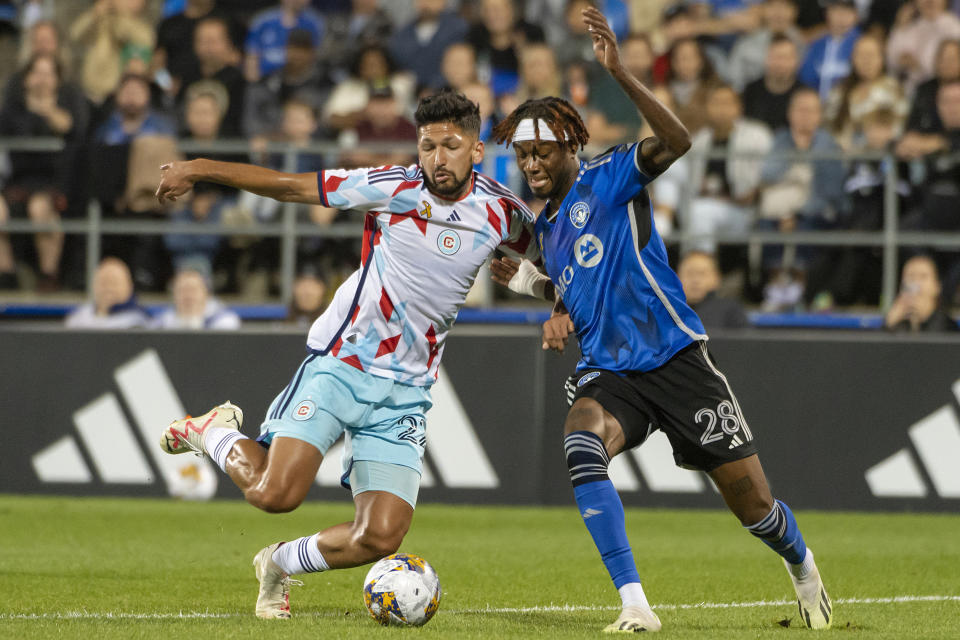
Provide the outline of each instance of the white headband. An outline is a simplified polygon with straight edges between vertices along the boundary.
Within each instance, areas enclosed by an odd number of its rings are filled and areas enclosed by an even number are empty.
[[[545,122],[539,119],[533,119],[527,118],[520,121],[511,140],[512,144],[517,142],[528,141],[550,141],[559,142],[553,132]],[[536,136],[539,131],[539,138]]]

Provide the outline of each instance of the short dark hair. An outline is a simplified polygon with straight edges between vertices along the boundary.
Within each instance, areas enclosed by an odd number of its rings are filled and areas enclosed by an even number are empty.
[[[395,63],[386,47],[375,43],[371,43],[363,47],[355,54],[350,63],[350,74],[356,78],[360,78],[360,72],[361,64],[365,56],[371,53],[381,56],[385,61],[388,75],[392,75],[396,71],[396,67]]]
[[[451,123],[468,133],[479,136],[481,120],[478,105],[467,98],[460,92],[449,90],[445,90],[435,94],[421,99],[414,116],[415,122],[418,129],[427,124],[446,122]]]
[[[787,35],[783,33],[775,33],[770,40],[769,47],[780,44],[790,44],[799,49],[796,41]]]

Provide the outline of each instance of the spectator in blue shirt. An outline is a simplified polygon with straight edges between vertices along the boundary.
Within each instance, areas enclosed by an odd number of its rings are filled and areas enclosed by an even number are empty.
[[[858,16],[855,0],[825,0],[821,3],[826,5],[826,21],[828,33],[812,43],[807,53],[799,73],[799,80],[804,84],[817,90],[822,100],[826,100],[833,86],[848,76],[851,70],[850,62],[854,45],[861,33],[857,26]]]
[[[96,142],[102,145],[115,146],[129,144],[134,138],[145,135],[176,135],[175,126],[169,119],[153,110],[150,105],[151,90],[149,81],[144,75],[128,74],[121,79],[115,94],[115,109],[98,129],[95,136]]]
[[[416,0],[417,18],[393,35],[390,42],[390,49],[394,59],[402,66],[416,75],[418,84],[425,87],[440,88],[444,81],[440,66],[442,52],[450,45],[464,40],[469,26],[453,12],[446,10],[447,0]]]
[[[289,34],[295,29],[305,30],[313,34],[313,47],[319,47],[325,32],[325,24],[321,15],[307,6],[310,0],[282,0],[278,6],[255,15],[251,23],[245,46],[245,74],[248,82],[254,82],[284,66],[286,59],[286,47]]]
[[[97,268],[92,284],[93,301],[78,307],[69,313],[65,320],[65,327],[72,329],[122,330],[146,327],[150,321],[149,315],[138,303],[129,267],[121,260],[115,257],[105,257]]]

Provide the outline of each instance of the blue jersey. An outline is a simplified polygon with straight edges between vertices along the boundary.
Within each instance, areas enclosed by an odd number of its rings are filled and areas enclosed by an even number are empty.
[[[662,365],[680,350],[698,340],[707,340],[702,323],[687,303],[678,278],[669,265],[664,244],[654,226],[651,203],[645,187],[652,179],[640,169],[640,143],[617,146],[581,165],[576,181],[563,201],[555,208],[551,202],[538,218],[535,229],[546,269],[569,312],[577,333],[582,354],[578,369],[594,368],[615,371],[649,371]]]

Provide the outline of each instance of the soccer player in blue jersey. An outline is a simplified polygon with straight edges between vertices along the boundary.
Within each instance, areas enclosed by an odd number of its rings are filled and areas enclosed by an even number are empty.
[[[787,505],[773,498],[757,455],[753,434],[725,377],[711,361],[702,322],[686,303],[678,277],[669,267],[665,247],[654,225],[646,185],[689,149],[691,139],[683,124],[622,66],[614,35],[600,12],[590,7],[583,17],[593,35],[595,55],[637,106],[655,134],[639,143],[617,146],[584,163],[576,155],[589,136],[573,106],[558,97],[524,102],[493,131],[498,141],[512,144],[519,166],[535,196],[548,201],[534,227],[552,288],[531,263],[494,262],[494,278],[516,290],[549,296],[554,287],[558,302],[553,318],[544,325],[544,345],[562,350],[570,331],[576,331],[583,357],[567,384],[571,407],[566,419],[564,449],[578,507],[622,600],[622,614],[605,632],[657,631],[662,624],[647,602],[626,533],[623,507],[607,472],[610,458],[641,443],[657,428],[669,437],[677,465],[709,473],[727,504],[746,529],[783,557],[795,588],[803,622],[810,628],[830,627],[832,608],[813,558]]]

